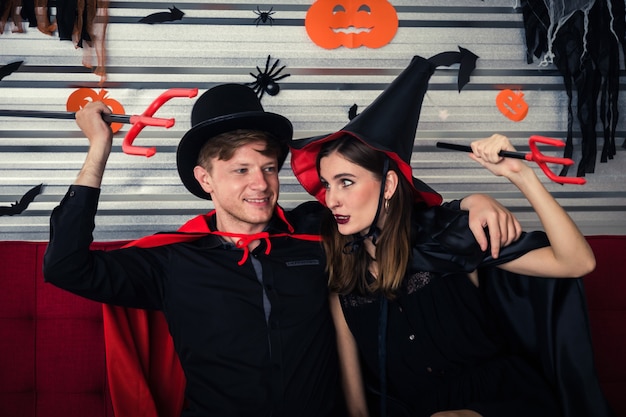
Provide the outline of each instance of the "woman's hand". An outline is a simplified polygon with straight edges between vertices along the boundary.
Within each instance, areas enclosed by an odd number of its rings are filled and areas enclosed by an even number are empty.
[[[523,161],[513,158],[505,158],[499,155],[500,151],[515,151],[515,149],[507,137],[499,134],[495,134],[488,138],[475,141],[471,143],[472,152],[469,156],[497,176],[503,176],[512,179],[512,177],[526,169],[530,171],[530,167]]]

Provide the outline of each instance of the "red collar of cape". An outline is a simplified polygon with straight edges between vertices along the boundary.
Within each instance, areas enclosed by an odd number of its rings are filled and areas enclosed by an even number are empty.
[[[265,255],[269,254],[271,250],[271,242],[270,238],[281,237],[288,237],[302,240],[313,241],[321,241],[321,236],[317,234],[296,234],[294,228],[286,218],[284,211],[279,205],[275,210],[275,214],[286,227],[286,232],[271,233],[267,231],[251,234],[245,234],[225,232],[211,229],[209,225],[212,217],[215,216],[215,209],[206,214],[197,216],[191,219],[181,226],[176,232],[168,233],[160,233],[144,237],[129,243],[125,247],[132,246],[146,248],[166,245],[176,243],[192,241],[208,235],[218,235],[218,236],[235,238],[235,246],[239,248],[243,249],[243,255],[238,264],[243,265],[247,259],[249,254],[249,245],[252,241],[263,239],[266,243]]]

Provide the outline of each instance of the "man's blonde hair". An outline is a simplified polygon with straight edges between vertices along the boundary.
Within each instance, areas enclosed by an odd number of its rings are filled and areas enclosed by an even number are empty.
[[[211,160],[215,158],[226,161],[231,159],[238,148],[245,145],[256,142],[263,142],[267,145],[261,154],[265,156],[275,157],[279,159],[282,149],[278,141],[270,134],[264,131],[241,129],[220,134],[213,137],[204,144],[199,153],[197,163],[211,173]]]

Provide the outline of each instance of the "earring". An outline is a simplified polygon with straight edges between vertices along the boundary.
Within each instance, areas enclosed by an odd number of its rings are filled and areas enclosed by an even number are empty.
[[[389,210],[389,199],[384,199],[384,208],[387,213]]]

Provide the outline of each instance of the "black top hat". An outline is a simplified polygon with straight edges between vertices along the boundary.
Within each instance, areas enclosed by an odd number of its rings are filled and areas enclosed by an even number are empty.
[[[402,174],[413,187],[415,199],[433,207],[442,203],[442,197],[426,184],[413,176],[410,161],[423,99],[428,87],[429,80],[437,65],[421,57],[415,55],[409,65],[381,94],[378,98],[361,113],[353,119],[341,130],[330,135],[290,141],[292,150],[291,163],[294,174],[307,192],[316,197],[321,203],[325,204],[325,189],[320,181],[316,166],[316,159],[323,143],[347,135],[363,142],[373,148],[383,152],[396,162]]]
[[[177,166],[179,175],[185,187],[193,194],[201,198],[211,200],[211,195],[205,192],[195,178],[193,172],[201,149],[206,142],[217,135],[234,130],[243,129],[257,130],[267,132],[277,139],[283,149],[278,159],[278,169],[282,167],[288,153],[288,142],[292,139],[293,129],[291,122],[286,118],[280,115],[264,111],[259,99],[252,89],[244,85],[238,84],[222,84],[209,89],[198,98],[193,107],[191,118],[191,129],[187,131],[179,143],[177,151]]]

